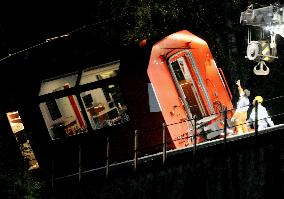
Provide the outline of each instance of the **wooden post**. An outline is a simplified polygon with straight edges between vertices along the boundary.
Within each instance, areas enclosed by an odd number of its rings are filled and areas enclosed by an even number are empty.
[[[163,133],[163,166],[165,166],[167,155],[167,142],[166,129],[166,125],[164,122],[162,127]]]
[[[138,156],[137,151],[138,153],[137,149],[138,151],[138,132],[139,131],[135,130],[134,145],[134,173],[136,173],[137,169],[138,160]]]
[[[110,144],[109,137],[107,137],[106,150],[106,179],[108,179],[109,173],[109,157],[110,149],[109,151],[110,147]]]

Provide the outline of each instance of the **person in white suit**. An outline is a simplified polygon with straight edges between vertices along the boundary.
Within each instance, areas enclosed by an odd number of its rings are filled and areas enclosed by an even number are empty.
[[[274,123],[268,113],[265,107],[263,105],[262,107],[263,98],[260,96],[256,96],[253,101],[254,108],[252,109],[251,113],[247,122],[249,124],[253,123],[254,128],[255,127],[255,123],[256,101],[258,102],[258,130],[261,130],[267,128],[269,126],[274,126]]]

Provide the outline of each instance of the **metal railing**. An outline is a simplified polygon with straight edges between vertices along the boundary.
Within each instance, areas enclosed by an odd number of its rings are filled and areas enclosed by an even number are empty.
[[[83,170],[82,163],[82,143],[78,143],[78,172],[72,174],[59,177],[55,177],[55,171],[54,150],[51,160],[51,185],[53,189],[55,185],[55,181],[72,177],[78,177],[78,183],[81,183],[83,174],[99,171],[105,171],[105,179],[108,179],[112,168],[122,166],[133,166],[133,172],[136,173],[140,163],[147,159],[148,160],[162,158],[162,165],[165,166],[167,162],[167,157],[169,153],[177,153],[184,149],[192,151],[193,155],[195,155],[199,147],[210,146],[213,142],[226,144],[229,141],[238,136],[243,136],[234,131],[234,134],[228,133],[228,128],[232,129],[236,129],[238,125],[228,125],[228,114],[232,115],[235,109],[227,110],[227,108],[223,106],[223,110],[215,115],[221,115],[219,122],[223,126],[215,130],[210,130],[211,133],[217,130],[220,134],[212,139],[207,140],[203,137],[209,132],[200,130],[197,123],[198,121],[196,116],[190,119],[176,123],[168,124],[163,123],[160,128],[145,130],[135,130],[133,138],[133,158],[127,159],[117,162],[111,162],[112,155],[111,150],[118,152],[125,153],[125,151],[117,151],[119,148],[112,147],[112,140],[118,139],[123,139],[122,137],[127,135],[116,137],[106,137],[105,158],[105,164],[95,168]],[[191,130],[176,138],[168,137],[167,126],[177,125],[190,121],[193,125]],[[156,143],[153,145],[141,147],[139,145],[139,135],[151,135],[151,132],[161,133],[162,141],[161,143]],[[254,128],[246,135],[258,137],[260,131],[258,128],[259,121],[267,119],[268,118],[258,118],[257,102],[255,107],[256,111],[255,118],[253,122]],[[181,149],[176,149],[168,147],[179,141],[184,141],[191,144],[185,146]],[[275,119],[284,116],[284,113],[276,113],[268,117]],[[139,152],[144,151],[157,151],[157,149],[161,149],[152,154],[144,154],[144,156],[139,156]],[[278,97],[272,98],[265,101],[267,103],[273,102],[276,100],[283,99],[283,95]],[[284,128],[284,125],[279,125],[279,128]],[[246,124],[250,127],[251,123]],[[251,104],[249,108],[253,108]],[[129,151],[127,151],[128,155]],[[197,138],[204,138],[202,139]]]

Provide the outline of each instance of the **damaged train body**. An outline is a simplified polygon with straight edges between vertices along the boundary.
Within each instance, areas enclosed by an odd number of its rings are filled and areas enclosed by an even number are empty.
[[[140,156],[160,152],[163,144],[163,133],[166,132],[168,150],[181,148],[193,145],[193,135],[195,131],[199,134],[197,142],[218,138],[224,127],[224,120],[222,114],[223,108],[234,109],[231,100],[232,96],[221,69],[217,67],[207,43],[202,39],[186,30],[182,30],[166,37],[152,45],[148,45],[134,49],[127,49],[123,51],[120,60],[79,70],[75,72],[43,80],[40,84],[40,91],[34,107],[27,107],[26,110],[33,110],[24,114],[23,121],[31,121],[31,130],[32,144],[40,167],[50,169],[50,162],[54,161],[56,166],[54,172],[59,175],[67,175],[77,170],[79,152],[81,169],[86,170],[103,166],[106,162],[106,152],[111,163],[132,159],[134,148],[139,151]],[[29,120],[24,119],[28,116]]]

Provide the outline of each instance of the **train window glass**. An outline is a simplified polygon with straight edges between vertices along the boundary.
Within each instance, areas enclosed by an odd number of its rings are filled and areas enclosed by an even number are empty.
[[[189,70],[188,66],[185,61],[185,60],[182,56],[171,63],[172,68],[178,82],[177,83],[180,88],[181,88],[190,112],[193,115],[195,115],[200,118],[203,117],[204,113],[203,109],[204,109],[201,102],[200,97]]]
[[[150,112],[160,112],[161,110],[160,105],[156,96],[156,94],[153,87],[152,83],[148,83],[148,88],[149,102]]]
[[[74,87],[76,83],[78,75],[76,71],[75,73],[72,73],[61,76],[56,77],[42,81],[40,89],[40,93],[39,94],[40,96],[46,94],[61,90],[63,90],[65,85],[68,85],[68,87]]]
[[[21,119],[20,115],[18,111],[12,111],[14,112],[10,112],[6,113],[9,122],[13,133],[15,137],[21,152],[21,153],[25,160],[27,164],[28,168],[28,170],[31,170],[39,168],[39,166],[36,158],[32,148],[29,141],[27,133],[25,130],[24,125]]]
[[[119,61],[113,62],[89,68],[83,70],[79,78],[78,72],[58,77],[43,81],[40,94],[43,95],[49,93],[52,95],[44,96],[39,96],[47,99],[39,104],[46,126],[50,135],[51,139],[56,139],[82,133],[87,131],[87,125],[90,124],[93,130],[107,126],[111,126],[129,121],[129,118],[126,107],[119,88],[113,81],[104,81],[107,79],[116,77],[119,67]],[[69,90],[72,94],[62,91],[72,87],[76,87],[76,89]],[[87,88],[82,85],[97,81],[101,81],[94,84],[89,84]],[[84,119],[88,119],[87,124]],[[80,96],[79,100],[75,97]],[[55,90],[57,93],[52,94]]]
[[[51,118],[53,121],[62,117],[61,113],[58,107],[55,99],[53,99],[48,101],[47,100],[46,105],[48,110],[50,114]]]
[[[111,126],[129,121],[129,117],[127,113],[127,107],[126,107],[119,88],[117,85],[112,84],[102,88],[98,88],[91,90],[83,92],[80,95],[84,103],[84,107],[86,111],[93,130],[102,128],[107,126]]]
[[[172,65],[172,67],[178,81],[184,80],[185,78],[182,71],[180,66],[178,62],[179,61],[176,61],[171,63]]]
[[[82,75],[80,82],[80,86],[81,85],[97,81],[113,77],[115,77],[119,68],[119,63],[118,61],[116,62],[112,62],[107,64],[96,66],[83,70]]]
[[[51,139],[55,139],[73,135],[84,132],[86,129],[86,125],[82,116],[80,108],[77,100],[75,96],[72,95],[61,98],[52,100],[46,102],[40,103],[40,109],[51,138]]]

